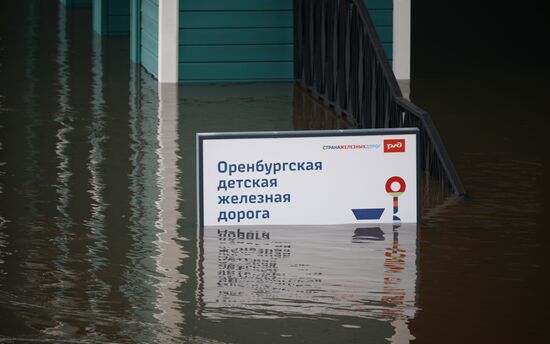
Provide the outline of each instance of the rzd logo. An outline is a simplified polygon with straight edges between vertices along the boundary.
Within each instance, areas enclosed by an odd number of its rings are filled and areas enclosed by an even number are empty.
[[[384,152],[386,153],[401,152],[405,152],[405,139],[387,139],[389,140],[384,140]]]

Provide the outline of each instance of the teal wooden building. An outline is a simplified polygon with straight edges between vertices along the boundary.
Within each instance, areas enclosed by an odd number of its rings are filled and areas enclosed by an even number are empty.
[[[130,35],[132,61],[141,65],[162,83],[187,83],[285,81],[293,81],[293,0],[81,0],[59,0],[67,6],[93,6],[93,30],[100,35]],[[398,79],[409,79],[410,41],[410,0],[364,0],[374,23],[387,56]]]

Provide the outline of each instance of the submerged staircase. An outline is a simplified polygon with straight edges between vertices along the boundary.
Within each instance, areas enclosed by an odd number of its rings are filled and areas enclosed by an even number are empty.
[[[466,195],[466,191],[435,127],[429,114],[403,97],[366,6],[362,0],[294,0],[294,78],[301,86],[343,115],[350,119],[360,128],[393,128],[414,127],[419,128],[421,153],[420,163],[426,177],[438,180],[448,185],[456,195],[462,196]]]

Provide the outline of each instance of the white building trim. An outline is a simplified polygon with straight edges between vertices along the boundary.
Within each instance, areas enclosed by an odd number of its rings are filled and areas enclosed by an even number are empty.
[[[411,0],[393,0],[393,68],[395,76],[399,80],[410,80],[410,66],[411,34]]]
[[[178,83],[178,50],[179,46],[178,42],[179,28],[179,0],[163,0],[159,2],[159,18],[158,53],[158,79],[159,83]]]

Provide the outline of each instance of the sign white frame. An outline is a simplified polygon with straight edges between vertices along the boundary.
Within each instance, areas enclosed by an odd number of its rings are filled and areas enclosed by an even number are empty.
[[[419,163],[420,153],[419,130],[416,128],[397,128],[395,129],[366,129],[344,130],[305,131],[265,132],[242,132],[220,133],[197,133],[197,157],[197,221],[200,226],[204,226],[204,158],[204,143],[208,140],[230,140],[241,139],[245,140],[256,139],[304,138],[335,137],[366,136],[388,136],[411,135],[415,136],[416,160],[415,158],[416,168],[416,223],[421,223],[421,199],[420,176],[420,168]],[[215,224],[219,225],[264,225],[256,223],[250,224],[245,223],[239,224],[228,224]],[[266,222],[265,225],[273,225],[273,223]],[[298,223],[295,225],[300,225],[304,223]],[[268,157],[265,161],[269,161]]]

